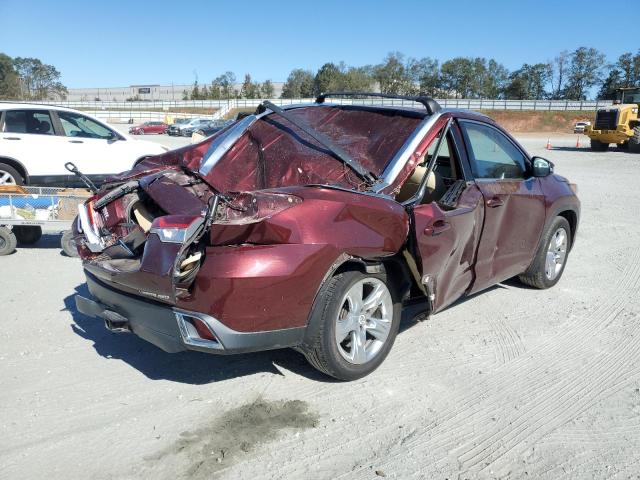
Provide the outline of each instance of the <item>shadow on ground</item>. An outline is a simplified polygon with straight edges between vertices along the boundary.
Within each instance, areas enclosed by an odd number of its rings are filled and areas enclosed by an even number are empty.
[[[102,320],[89,317],[79,312],[75,304],[75,294],[91,297],[86,284],[76,286],[75,293],[64,298],[64,310],[71,312],[73,323],[71,327],[75,333],[85,339],[92,342],[97,353],[106,358],[124,361],[150,379],[161,379],[190,384],[206,384],[263,372],[284,375],[280,367],[313,380],[324,382],[335,382],[337,381],[319,372],[310,366],[302,354],[292,349],[284,349],[253,353],[230,355],[219,355],[190,351],[170,354],[132,334],[125,333],[121,334],[112,333],[104,327]],[[425,311],[425,306],[418,305],[404,307],[399,333],[403,333],[418,323],[420,317]],[[456,301],[447,309],[473,299],[485,292],[498,288],[524,287],[514,279],[502,284],[493,286],[483,291]]]

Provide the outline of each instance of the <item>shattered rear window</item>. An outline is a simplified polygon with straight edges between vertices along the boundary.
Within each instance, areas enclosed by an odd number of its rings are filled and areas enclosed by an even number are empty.
[[[207,179],[220,191],[250,190],[319,183],[324,184],[336,184],[352,188],[362,188],[362,180],[330,152],[294,125],[276,114],[270,114],[252,124],[230,150],[225,153],[207,175]],[[309,126],[325,135],[373,174],[379,176],[421,121],[422,116],[390,110],[376,110],[351,107],[314,106],[287,110],[290,114],[298,117]]]

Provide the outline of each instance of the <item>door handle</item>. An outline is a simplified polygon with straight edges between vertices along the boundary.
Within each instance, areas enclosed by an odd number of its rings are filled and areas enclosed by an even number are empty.
[[[8,140],[21,140],[21,138],[19,137],[3,137],[3,139]]]
[[[69,140],[69,143],[81,144],[84,143],[83,141],[79,140]]]
[[[498,197],[494,197],[486,201],[486,205],[491,208],[495,208],[504,205],[504,201]]]
[[[437,220],[432,224],[427,226],[424,230],[424,234],[430,236],[437,236],[451,228],[451,226],[449,223],[442,220]]]

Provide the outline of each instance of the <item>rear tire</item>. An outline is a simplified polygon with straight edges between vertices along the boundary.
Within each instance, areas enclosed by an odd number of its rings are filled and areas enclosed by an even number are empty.
[[[0,163],[0,185],[24,185],[24,180],[22,176],[16,169],[9,165],[4,163]]]
[[[13,226],[13,232],[16,237],[17,241],[21,244],[29,245],[37,242],[42,236],[42,228],[39,226]]]
[[[17,244],[17,240],[15,234],[9,228],[2,226],[0,229],[0,256],[8,255],[14,252]]]
[[[546,289],[552,287],[560,280],[566,265],[571,244],[571,231],[569,223],[564,217],[557,216],[553,221],[545,233],[542,238],[537,252],[530,266],[524,273],[518,276],[521,282],[532,287],[540,289]]]
[[[634,128],[634,132],[632,136],[629,140],[627,144],[628,148],[629,151],[635,153],[640,153],[640,126],[637,126]]]
[[[608,150],[609,149],[609,145],[608,143],[604,143],[597,140],[591,139],[590,144],[592,152],[593,151],[603,152]]]
[[[385,274],[365,274],[358,271],[345,271],[329,279],[318,295],[313,307],[310,322],[310,335],[301,348],[309,363],[320,371],[339,380],[350,381],[363,377],[371,373],[384,361],[392,346],[398,331],[401,314],[401,304],[395,291],[388,286]]]
[[[79,255],[77,247],[75,241],[73,233],[71,230],[68,230],[63,233],[61,240],[61,247],[63,251],[67,256],[72,257],[78,257]]]

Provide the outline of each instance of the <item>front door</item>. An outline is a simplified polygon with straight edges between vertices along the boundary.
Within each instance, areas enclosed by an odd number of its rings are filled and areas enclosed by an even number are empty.
[[[545,199],[538,179],[532,176],[528,158],[525,153],[500,130],[488,124],[461,119],[460,124],[467,148],[471,169],[477,185],[483,195],[485,214],[484,225],[478,250],[475,270],[476,278],[470,293],[476,292],[497,283],[524,272],[530,264],[535,253],[545,219]]]
[[[76,112],[62,111],[56,111],[64,139],[63,145],[64,151],[60,151],[60,156],[75,164],[81,172],[91,177],[99,178],[105,175],[117,173],[123,170],[122,158],[131,155],[126,150],[125,142],[121,140],[117,133],[92,119]]]
[[[417,248],[419,267],[423,282],[434,295],[433,304],[434,311],[441,310],[463,295],[470,287],[474,279],[474,260],[483,221],[483,198],[481,192],[471,179],[465,162],[461,134],[454,124],[442,149],[434,170],[432,186],[420,203],[413,207],[414,240]],[[444,204],[445,195],[457,186],[461,191],[454,204]]]

